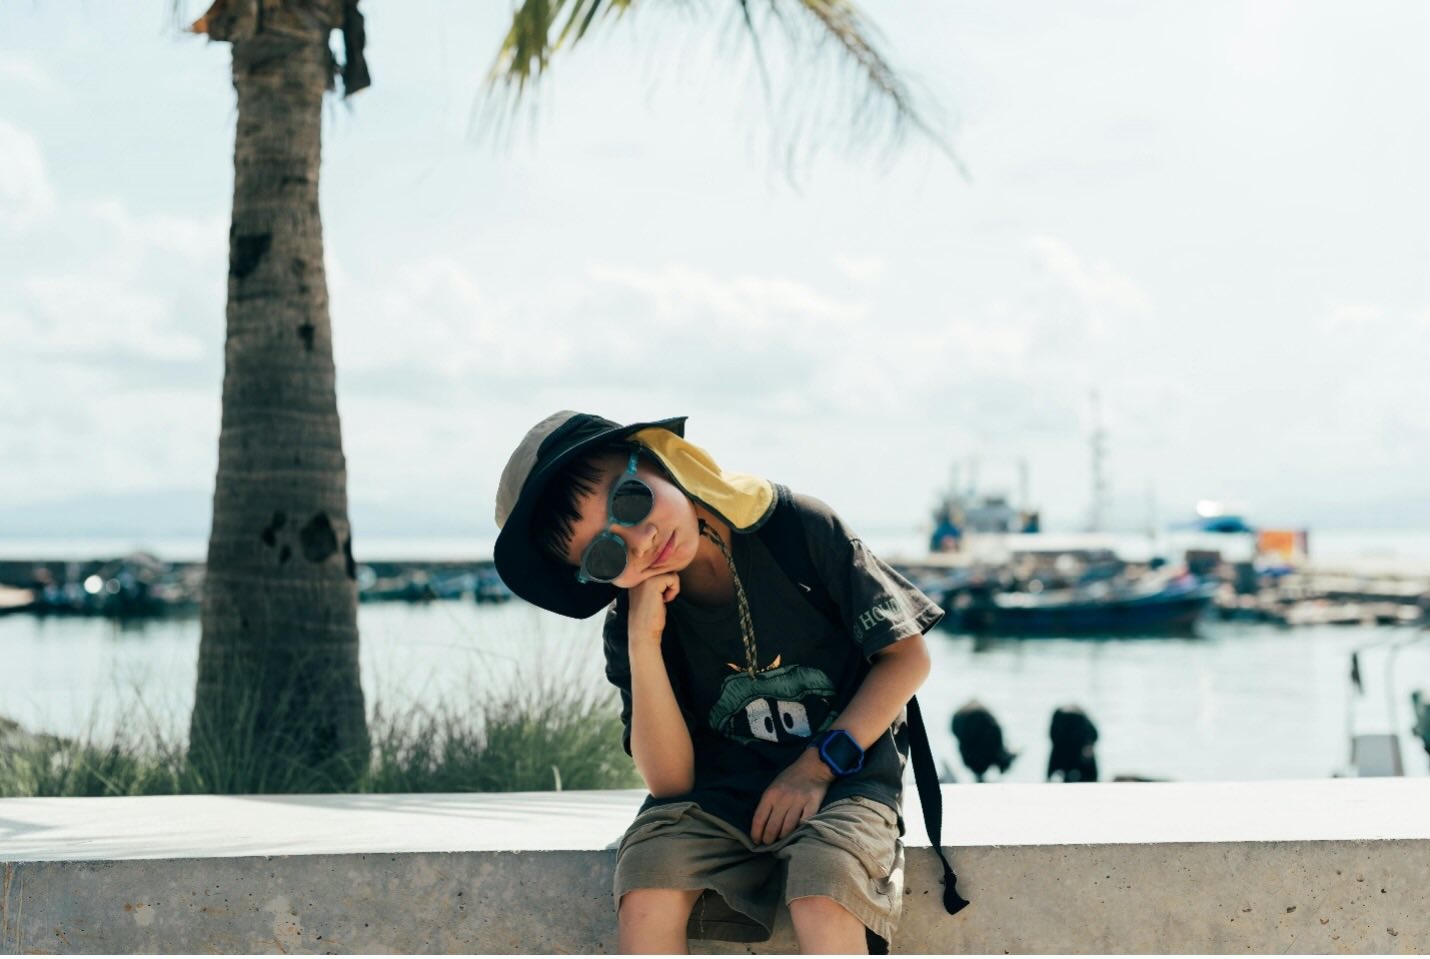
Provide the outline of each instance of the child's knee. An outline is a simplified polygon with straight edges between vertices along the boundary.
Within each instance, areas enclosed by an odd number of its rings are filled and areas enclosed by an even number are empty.
[[[677,921],[683,925],[687,920],[692,909],[702,890],[690,890],[646,888],[631,890],[622,895],[618,907],[618,917],[622,924],[646,925],[652,922],[669,923]]]
[[[845,917],[853,917],[848,909],[832,898],[825,896],[803,896],[789,901],[789,907],[792,917],[798,920],[805,919],[817,922],[830,921],[838,922]]]

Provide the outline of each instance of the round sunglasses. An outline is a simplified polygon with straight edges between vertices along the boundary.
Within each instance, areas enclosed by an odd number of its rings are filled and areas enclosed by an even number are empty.
[[[628,554],[625,542],[610,529],[615,525],[631,527],[648,518],[654,504],[654,494],[650,486],[636,475],[638,451],[632,450],[626,470],[609,491],[607,505],[607,526],[583,551],[575,577],[582,583],[610,583],[624,572],[628,561]]]

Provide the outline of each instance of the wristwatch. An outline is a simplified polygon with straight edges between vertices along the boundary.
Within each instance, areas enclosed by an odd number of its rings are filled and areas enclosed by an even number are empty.
[[[845,729],[833,729],[816,735],[810,739],[808,744],[810,748],[816,748],[821,759],[837,777],[843,777],[854,773],[862,769],[864,758],[864,750]]]

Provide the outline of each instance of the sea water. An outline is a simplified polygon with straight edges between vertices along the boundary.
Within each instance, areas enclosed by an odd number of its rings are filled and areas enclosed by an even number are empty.
[[[1350,732],[1399,732],[1407,773],[1427,776],[1427,754],[1409,734],[1411,689],[1430,689],[1430,631],[1388,627],[1279,627],[1207,620],[1196,637],[1119,639],[982,639],[936,631],[928,637],[933,670],[919,696],[937,761],[966,782],[949,726],[952,711],[974,697],[993,711],[1018,757],[1006,779],[1037,782],[1044,777],[1051,712],[1061,704],[1077,704],[1086,710],[1100,729],[1097,752],[1103,778],[1124,774],[1183,780],[1243,780],[1326,777],[1345,769]],[[0,713],[31,729],[72,736],[89,731],[102,737],[120,726],[160,727],[181,735],[193,702],[200,628],[196,616],[122,624],[102,619],[18,615],[0,619]],[[549,678],[598,690],[604,687],[599,618],[574,622],[517,602],[495,606],[448,602],[363,605],[359,615],[362,680],[368,704],[381,703],[386,710],[440,702],[464,709],[494,692]],[[1350,655],[1361,648],[1362,693],[1350,686]]]

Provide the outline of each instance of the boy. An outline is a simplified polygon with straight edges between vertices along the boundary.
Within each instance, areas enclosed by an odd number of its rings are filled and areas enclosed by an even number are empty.
[[[651,793],[619,844],[614,888],[621,952],[685,953],[689,937],[751,942],[768,939],[779,903],[787,905],[802,953],[857,953],[887,945],[902,907],[901,783],[908,748],[903,710],[930,670],[923,634],[941,619],[943,611],[862,545],[829,508],[813,498],[787,494],[762,478],[724,471],[702,450],[684,440],[684,418],[623,425],[596,416],[562,411],[536,424],[513,454],[498,485],[495,560],[499,574],[514,592],[541,608],[581,618],[611,606],[605,625],[606,676],[621,690],[626,748]],[[779,510],[791,510],[819,583],[795,582],[758,532]],[[827,616],[816,606],[815,595],[833,601]]]

